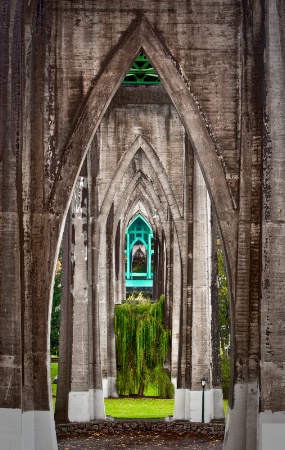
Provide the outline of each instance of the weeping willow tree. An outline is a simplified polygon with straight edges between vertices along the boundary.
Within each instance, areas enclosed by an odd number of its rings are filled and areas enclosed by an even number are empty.
[[[116,385],[119,395],[130,395],[134,394],[143,395],[144,389],[151,385],[158,393],[161,398],[173,398],[173,386],[170,379],[170,374],[164,369],[163,365],[170,348],[170,331],[165,329],[163,322],[164,314],[164,296],[161,296],[159,300],[152,304],[149,300],[139,301],[128,301],[121,305],[115,306],[115,322],[116,344],[117,366],[117,381]]]

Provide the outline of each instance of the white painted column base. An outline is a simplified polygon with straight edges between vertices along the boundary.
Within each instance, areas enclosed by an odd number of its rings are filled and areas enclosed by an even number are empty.
[[[173,420],[188,420],[191,422],[202,422],[202,391],[191,391],[188,389],[176,389],[175,394],[175,399]],[[223,401],[222,390],[220,389],[211,389],[209,390],[205,390],[204,403],[204,422],[207,423],[214,419],[224,419]]]
[[[285,412],[277,412],[273,413],[270,411],[266,411],[259,414],[258,435],[258,439],[259,443],[258,448],[260,450],[284,450],[285,446]]]
[[[21,409],[10,409],[4,408],[0,410],[0,434],[1,438],[0,447],[4,449],[15,450],[57,450],[57,445],[54,419],[52,411],[31,411],[22,413]]]
[[[22,412],[20,409],[16,409],[0,408],[0,427],[1,445],[5,449],[17,450],[21,449],[22,419]]]
[[[201,391],[190,391],[190,422],[202,422],[202,388]],[[205,390],[204,395],[204,423],[209,423],[214,417],[214,400],[213,389]]]
[[[223,450],[254,450],[258,449],[257,440],[257,427],[258,393],[257,382],[252,382],[248,383],[244,382],[245,383],[237,383],[234,387],[234,408],[232,409],[228,408],[228,412],[227,414]]]
[[[90,422],[89,397],[89,391],[84,391],[82,392],[69,392],[68,407],[68,418],[70,422]]]
[[[103,378],[103,390],[104,398],[117,398],[119,397],[115,386],[116,380],[116,378],[114,377]]]
[[[109,377],[108,380],[108,397],[111,398],[117,398],[119,397],[115,386],[116,382],[116,378],[114,377]]]
[[[213,389],[213,414],[212,419],[219,420],[225,419],[224,408],[223,397],[223,393],[222,389]]]
[[[99,419],[106,419],[105,408],[104,400],[103,389],[96,389],[92,390],[89,390],[89,395],[90,395],[89,399],[90,409],[90,420]]]
[[[174,409],[173,420],[190,420],[190,403],[191,391],[188,389],[175,389],[175,398]]]
[[[106,419],[104,401],[103,390],[97,390],[92,390],[80,392],[69,392],[68,417],[70,422],[88,422],[95,419]]]

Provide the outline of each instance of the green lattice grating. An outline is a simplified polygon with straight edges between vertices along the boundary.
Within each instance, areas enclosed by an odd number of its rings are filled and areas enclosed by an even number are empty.
[[[159,78],[151,64],[145,55],[141,53],[136,60],[123,81],[122,84],[135,85],[141,84],[144,85],[149,85],[160,84],[161,82]]]

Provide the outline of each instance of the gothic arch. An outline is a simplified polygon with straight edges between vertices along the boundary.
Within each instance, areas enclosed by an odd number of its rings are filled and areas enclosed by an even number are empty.
[[[113,96],[122,82],[124,76],[134,60],[142,49],[150,60],[163,83],[183,123],[196,154],[216,210],[225,246],[230,272],[234,267],[236,252],[237,216],[226,181],[226,177],[214,144],[206,123],[196,103],[187,81],[175,63],[175,59],[159,38],[145,18],[143,17],[136,20],[127,31],[102,69],[97,75],[78,112],[74,127],[70,131],[70,136],[66,144],[62,158],[59,164],[54,183],[48,201],[48,207],[59,212],[66,212],[75,181],[87,151],[99,124]]]
[[[148,220],[151,226],[154,230],[158,228],[158,223],[157,219],[153,219],[153,212],[152,207],[155,206],[152,201],[146,188],[143,192],[138,193],[135,188],[134,194],[130,196],[124,214],[124,219],[122,222],[122,227],[124,234],[126,230],[130,221],[135,216],[134,211],[136,204],[140,201],[142,202],[147,212],[148,216]],[[137,186],[138,187],[141,183],[138,183]]]
[[[115,173],[109,184],[109,187],[103,200],[100,212],[100,216],[105,217],[109,209],[120,181],[127,168],[138,150],[142,149],[146,156],[149,160],[154,170],[164,193],[172,210],[173,218],[178,219],[182,217],[174,194],[169,182],[167,174],[155,150],[143,135],[139,135],[133,142],[123,155],[118,165]],[[158,173],[160,177],[158,178]]]
[[[152,204],[159,212],[159,215],[162,216],[163,220],[166,220],[165,212],[164,211],[159,198],[150,182],[145,178],[142,179],[142,173],[137,172],[130,182],[128,186],[125,190],[117,207],[115,211],[115,216],[114,225],[119,219],[119,215],[123,208],[123,205],[127,200],[129,204],[133,196],[128,194],[136,191],[138,186],[142,186],[144,192],[144,196],[147,195],[149,199],[148,203]],[[139,200],[137,192],[134,201],[132,201],[131,205],[124,209],[126,211],[130,210],[133,206],[135,202]],[[142,193],[139,194],[142,195]]]

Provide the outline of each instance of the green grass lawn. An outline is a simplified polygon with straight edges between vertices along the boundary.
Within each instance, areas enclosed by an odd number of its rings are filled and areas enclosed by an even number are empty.
[[[160,418],[164,418],[173,415],[174,399],[166,399],[150,398],[144,397],[146,398],[125,398],[113,399],[111,398],[105,399],[106,414],[116,418],[130,418],[137,419]],[[54,379],[58,372],[58,363],[51,363],[51,379]],[[56,383],[52,385],[53,405],[55,409],[55,398],[57,387]],[[153,389],[149,388],[144,394],[153,396],[158,394]],[[228,400],[224,400],[224,407],[225,415],[227,414],[228,404]]]
[[[51,369],[50,367],[51,373],[51,380],[53,380],[58,373],[58,363],[51,363]],[[52,388],[53,402],[53,408],[55,412],[55,406],[56,398],[55,398],[57,390],[57,384],[52,384]]]
[[[138,419],[163,418],[173,415],[174,403],[174,399],[137,398],[124,398],[114,399],[108,398],[110,399],[105,399],[106,414],[111,416],[115,418],[120,418],[125,419],[129,418]],[[226,417],[228,406],[228,400],[224,400],[224,407],[225,415]]]
[[[151,418],[164,418],[173,414],[174,403],[174,399],[138,398],[122,398],[116,399],[107,398],[105,401],[106,414],[116,418],[150,419]]]

